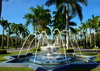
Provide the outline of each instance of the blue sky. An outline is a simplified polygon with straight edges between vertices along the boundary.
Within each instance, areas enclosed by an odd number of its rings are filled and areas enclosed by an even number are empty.
[[[26,20],[24,19],[23,18],[24,15],[28,13],[29,13],[28,7],[29,9],[31,6],[36,7],[36,5],[40,5],[45,4],[45,2],[48,0],[9,0],[9,2],[3,2],[2,13],[2,17],[6,20],[7,20],[12,23],[13,23],[13,22],[18,24],[21,23],[25,24]],[[83,18],[84,16],[83,22],[90,18],[91,18],[91,16],[92,14],[96,16],[98,16],[96,15],[100,16],[100,0],[89,0],[88,5],[87,7],[83,6]],[[78,26],[80,23],[80,21],[78,17],[75,17],[72,21],[76,22]],[[44,8],[48,8],[52,11],[55,11],[56,10],[54,4],[53,6],[47,7]],[[31,32],[33,31],[33,27],[32,29],[31,25],[28,27]],[[2,28],[0,25],[0,35],[2,31]]]

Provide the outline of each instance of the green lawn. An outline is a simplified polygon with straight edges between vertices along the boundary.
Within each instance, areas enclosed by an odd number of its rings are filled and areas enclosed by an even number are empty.
[[[96,54],[98,55],[93,55],[97,57],[97,58],[93,60],[96,61],[100,63],[100,53]]]
[[[8,60],[4,58],[4,56],[17,55],[19,54],[19,51],[15,51],[17,52],[9,52],[6,54],[0,54],[0,62],[2,62],[6,60]],[[27,51],[22,51],[21,54],[25,54],[26,52]],[[31,52],[33,51],[28,51]]]
[[[0,71],[35,71],[31,69],[26,67],[0,67]],[[1,62],[8,60],[4,58],[4,56],[17,55],[20,53],[17,51],[15,52],[9,52],[6,54],[0,54],[0,62]],[[27,51],[22,51],[21,54],[25,54],[26,52]],[[31,52],[33,51],[28,51]]]
[[[69,70],[67,71],[100,71],[100,68],[73,68]]]
[[[96,52],[82,52],[83,56],[84,55],[96,56],[97,58],[93,60],[99,62],[100,64],[100,53]],[[80,52],[77,52],[77,54],[80,54]]]
[[[73,68],[69,70],[67,71],[100,71],[100,68]],[[99,62],[100,64],[100,53],[94,52],[82,52],[83,56],[84,55],[96,56],[97,58],[93,60]],[[77,54],[80,54],[80,52],[77,52]]]
[[[31,69],[26,67],[0,67],[0,71],[35,71]]]

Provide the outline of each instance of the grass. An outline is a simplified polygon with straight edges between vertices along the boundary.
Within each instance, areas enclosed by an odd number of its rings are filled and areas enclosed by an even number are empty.
[[[4,49],[0,49],[0,51],[6,51]]]
[[[74,68],[69,70],[67,71],[100,71],[100,68]]]
[[[98,55],[95,55],[97,58],[93,60],[100,63],[100,53],[96,54]]]
[[[100,53],[96,52],[82,52],[82,55],[87,55],[92,56],[96,56],[97,58],[93,60],[100,63]],[[62,54],[64,51],[62,47],[61,50]],[[80,52],[75,52],[78,54],[80,54]]]
[[[8,60],[4,58],[4,56],[17,55],[19,54],[19,51],[15,51],[17,52],[9,52],[6,54],[0,54],[0,62],[1,62]],[[25,54],[26,52],[27,51],[22,51],[21,54]],[[31,52],[33,51],[28,51]]]
[[[73,68],[69,70],[67,71],[100,71],[100,68]],[[97,58],[93,60],[100,63],[100,53],[96,52],[82,52],[83,55],[96,56]],[[80,54],[80,52],[77,52],[77,54]]]
[[[97,58],[93,60],[100,63],[100,53],[96,52],[82,52],[83,56],[84,55],[96,56]],[[77,52],[77,54],[80,54],[80,52]]]
[[[35,71],[35,70],[25,67],[0,67],[0,71]],[[9,52],[6,54],[0,54],[0,62],[1,62],[8,60],[4,58],[4,56],[17,55],[20,53],[17,51],[15,52]],[[25,54],[26,52],[27,51],[22,51],[21,54]],[[30,51],[28,52],[33,52],[31,51]]]
[[[35,71],[31,69],[26,67],[0,67],[0,71]]]
[[[96,52],[82,52],[82,55],[88,55],[93,56],[99,54]],[[80,54],[80,52],[75,52],[78,54]]]

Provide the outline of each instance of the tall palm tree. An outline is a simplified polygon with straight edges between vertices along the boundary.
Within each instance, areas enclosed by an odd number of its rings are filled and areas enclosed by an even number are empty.
[[[9,32],[7,34],[7,47],[9,47],[9,40],[11,28],[11,23],[7,23],[7,31],[5,32]]]
[[[21,43],[22,45],[21,39],[20,41],[21,37],[24,38],[30,33],[28,29],[27,30],[26,26],[21,23],[20,24],[12,23],[11,26],[11,32],[16,35],[15,42],[16,50],[18,46],[20,46],[20,44],[18,45],[17,46],[18,42],[18,38]]]
[[[64,13],[59,14],[57,11],[54,11],[53,14],[54,14],[52,22],[53,23],[49,25],[54,27],[52,28],[54,29],[58,28],[61,32],[63,29],[64,27],[65,29],[65,18]]]
[[[96,31],[98,30],[100,22],[99,17],[100,19],[100,16],[96,16],[92,15],[91,23],[93,24],[92,27],[94,30],[94,45],[96,48]]]
[[[47,6],[51,6],[49,5],[55,4],[57,9],[60,11],[58,12],[64,12],[62,11],[66,12],[66,16],[65,14],[66,18],[66,26],[65,30],[68,31],[69,30],[68,25],[69,27],[69,15],[75,16],[78,15],[81,21],[83,17],[82,14],[82,6],[80,4],[88,6],[87,5],[87,1],[89,0],[48,0],[46,3]],[[67,38],[67,49],[68,47],[68,36],[66,36]],[[67,35],[67,32],[66,33]]]
[[[79,26],[78,29],[78,34],[81,42],[80,43],[81,46],[83,46],[84,42],[83,42],[85,31],[84,33],[84,28],[81,26]]]
[[[93,24],[91,19],[88,19],[87,21],[87,25],[90,30],[89,29],[90,34],[89,32],[90,36],[90,41],[89,44],[90,42],[90,47],[92,47],[92,42],[91,33],[93,28]]]
[[[65,21],[66,21],[65,16],[65,12],[61,13],[57,12],[59,11],[55,11],[53,12],[54,16],[54,20],[52,21],[52,25],[50,26],[53,26],[53,30],[57,28],[61,31],[64,30],[65,26],[66,26]],[[71,21],[71,19],[74,17],[70,16],[69,19],[69,27],[70,31],[75,31],[73,27],[71,26],[76,26],[76,23]],[[66,40],[65,42],[65,47],[66,45]],[[64,35],[65,37],[67,36],[65,35]],[[69,42],[68,39],[67,42]],[[57,32],[56,33],[57,35]],[[69,34],[68,33],[68,35],[69,35]]]
[[[19,26],[19,30],[20,36],[21,34],[24,39],[30,32],[26,26],[20,23]]]
[[[26,25],[29,25],[31,22],[33,26],[38,28],[42,30],[40,31],[46,31],[46,27],[49,27],[47,25],[51,23],[51,19],[50,10],[48,9],[44,9],[44,5],[40,6],[38,4],[36,8],[32,7],[28,9],[32,12],[25,15],[24,14],[24,18],[26,18],[27,22],[26,21]],[[35,28],[34,29],[35,31]]]
[[[52,22],[51,26],[53,26],[53,30],[54,29],[58,28],[60,31],[64,30],[65,26],[65,19],[66,21],[65,17],[65,13],[63,13],[59,14],[58,12],[54,11],[53,14],[54,14],[54,18]],[[76,23],[70,20],[74,17],[70,16],[69,19],[69,28],[71,31],[75,31],[73,27],[71,26],[76,26]]]
[[[2,7],[2,2],[3,0],[1,0],[0,1],[0,19],[1,19]],[[3,1],[8,1],[10,0],[5,0]]]
[[[15,40],[15,46],[17,50],[18,44],[17,46],[18,41],[19,31],[19,24],[13,23],[12,23],[11,27],[11,31],[14,32],[12,33],[16,35]]]
[[[80,30],[79,28],[73,28],[75,29],[71,31],[70,37],[74,38],[78,43],[79,47],[80,45],[80,32],[79,34]]]
[[[2,18],[0,21],[0,25],[3,27],[2,32],[2,43],[1,47],[4,48],[4,30],[5,30],[7,26],[6,26],[8,22],[9,21],[5,20]]]
[[[24,38],[29,35],[30,32],[29,31],[26,27],[26,26],[21,23],[19,25],[19,38],[22,36]],[[21,40],[21,46],[22,44],[22,38]]]
[[[87,20],[84,24],[84,22],[81,23],[81,27],[82,27],[85,40],[84,42],[86,47],[87,47],[88,39],[88,32],[87,28],[88,30]]]

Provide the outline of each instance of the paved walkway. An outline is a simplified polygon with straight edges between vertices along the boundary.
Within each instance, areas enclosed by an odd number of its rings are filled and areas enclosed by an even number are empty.
[[[22,49],[20,48],[16,48],[18,49],[12,48],[14,49],[7,49],[6,48],[7,52],[11,52],[20,51]],[[25,51],[29,48],[23,48],[22,51]],[[28,49],[31,50],[33,48]]]

